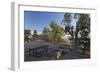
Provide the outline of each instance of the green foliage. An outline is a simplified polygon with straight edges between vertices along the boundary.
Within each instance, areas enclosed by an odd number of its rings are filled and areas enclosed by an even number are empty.
[[[37,30],[34,30],[33,39],[34,41],[34,39],[38,38]]]
[[[81,49],[82,50],[82,53],[83,55],[89,55],[90,54],[90,51],[89,51],[90,50],[90,37],[88,36],[90,34],[90,17],[89,14],[75,14],[75,18],[77,16],[78,20],[76,24],[76,34],[75,34],[76,36],[75,36],[75,46],[78,46],[80,50]],[[80,34],[81,37],[79,39],[78,34]],[[80,46],[80,45],[82,45]],[[80,33],[79,32],[80,32]],[[82,47],[81,47],[82,46]]]
[[[64,16],[64,20],[62,20],[62,21],[65,26],[65,33],[69,33],[72,37],[73,35],[74,28],[71,24],[72,18],[72,13],[65,13]]]
[[[35,29],[34,31],[34,35],[37,35],[37,31]]]
[[[50,29],[46,27],[44,27],[43,31],[42,35],[43,33],[44,40],[49,41],[47,42],[52,42],[53,38],[52,34],[53,36],[53,33],[51,33]]]
[[[74,26],[71,25],[72,19],[73,19],[72,14],[73,13],[65,13],[64,16],[64,20],[62,20],[62,22],[65,26],[65,33],[69,33],[72,37],[72,41],[74,41],[74,33],[75,31],[75,47],[79,45],[78,40],[78,34],[81,30],[82,34],[80,34],[81,36],[81,38],[87,37],[90,32],[90,15],[88,14],[83,14],[77,13],[73,14],[75,19],[79,20],[76,22],[76,30],[74,31]],[[86,28],[88,32],[85,31]],[[86,34],[87,34],[87,35],[86,36]]]
[[[71,25],[72,19],[72,13],[65,13],[64,16],[64,20],[62,20],[62,22],[65,26],[65,31],[64,29],[65,33],[69,33],[72,37],[71,40],[72,38],[72,47],[73,45],[74,41],[73,43],[74,37],[74,27],[75,26]]]
[[[76,24],[76,28],[78,28],[76,30],[78,31],[82,29],[83,29],[87,28],[90,32],[90,15],[88,14],[78,14],[78,13],[74,15],[74,18],[77,18],[78,20]]]
[[[27,43],[28,42],[32,39],[30,38],[31,34],[31,31],[29,30],[24,30],[24,36],[25,34],[24,39]]]
[[[65,22],[69,25],[71,22],[71,17],[72,19],[71,13],[65,13],[64,16],[64,22]]]
[[[63,30],[55,21],[51,21],[50,25],[52,32],[55,32],[53,33],[58,34],[62,36],[63,34]]]
[[[62,41],[62,37],[64,33],[62,28],[54,21],[51,21],[50,26],[50,28],[48,28],[44,27],[43,34],[44,39],[49,42],[53,42],[58,43]]]
[[[64,35],[64,31],[63,30],[55,21],[51,21],[50,25],[53,35],[54,41],[59,43],[60,41],[61,43],[62,37]]]

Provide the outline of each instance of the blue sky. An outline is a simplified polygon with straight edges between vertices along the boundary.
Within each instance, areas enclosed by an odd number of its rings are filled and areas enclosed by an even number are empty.
[[[25,29],[29,29],[33,31],[36,30],[37,30],[37,32],[41,33],[42,32],[44,27],[49,27],[51,21],[54,20],[56,21],[58,25],[62,26],[61,23],[64,18],[64,13],[59,12],[61,13],[57,12],[46,12],[32,11],[24,11],[24,23]],[[72,25],[76,26],[75,25],[76,21],[74,18],[72,21]]]

